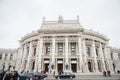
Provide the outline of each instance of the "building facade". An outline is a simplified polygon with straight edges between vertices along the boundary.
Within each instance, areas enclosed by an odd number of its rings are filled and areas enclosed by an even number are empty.
[[[20,41],[20,46],[18,49],[14,50],[11,50],[14,52],[4,52],[4,48],[3,50],[0,50],[0,58],[2,55],[2,59],[1,57],[0,60],[1,69],[9,69],[9,67],[14,66],[12,67],[20,72],[24,70],[25,71],[31,71],[29,72],[36,71],[44,71],[48,73],[51,73],[51,71],[55,71],[57,73],[61,71],[71,71],[75,73],[99,73],[103,71],[104,70],[109,70],[114,73],[115,72],[118,70],[120,70],[120,49],[116,49],[109,46],[108,41],[109,43],[109,39],[97,32],[90,30],[84,29],[81,25],[79,21],[79,19],[77,16],[77,20],[63,20],[63,17],[61,16],[60,15],[57,21],[45,21],[43,18],[43,24],[42,22],[41,27],[39,30],[35,31],[32,32],[23,37]],[[15,55],[13,60],[12,60],[9,58],[8,58],[10,62],[6,62],[8,61],[5,58],[5,54],[10,55],[10,53],[13,53],[11,54]]]

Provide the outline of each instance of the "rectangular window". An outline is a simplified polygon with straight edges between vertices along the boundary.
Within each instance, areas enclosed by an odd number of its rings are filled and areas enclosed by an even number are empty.
[[[74,46],[71,47],[71,52],[76,52],[76,50]]]
[[[58,43],[58,54],[62,54],[63,52],[63,43]]]
[[[87,55],[90,56],[90,47],[87,46]]]
[[[46,53],[47,54],[51,53],[50,52],[50,43],[45,43]]]
[[[63,47],[59,47],[59,52],[63,52]]]

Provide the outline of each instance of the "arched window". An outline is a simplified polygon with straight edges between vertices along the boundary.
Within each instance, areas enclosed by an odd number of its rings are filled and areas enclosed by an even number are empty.
[[[98,58],[98,47],[96,47],[96,55]]]
[[[34,57],[36,54],[36,46],[34,49]]]
[[[2,54],[0,54],[0,61],[2,58]]]
[[[89,72],[92,72],[92,65],[90,61],[88,61],[88,68]]]
[[[98,69],[101,73],[101,61],[97,61],[98,67]]]
[[[113,54],[111,52],[111,59],[113,59]]]
[[[14,59],[13,58],[13,54],[10,54],[10,60]]]
[[[2,68],[4,71],[5,67],[5,63],[3,63],[3,66]]]
[[[5,61],[7,59],[7,55],[9,54],[5,54],[5,59],[4,57]]]
[[[33,61],[32,64],[32,72],[34,70],[35,66],[35,61]]]
[[[113,69],[115,73],[115,64],[113,62]]]
[[[12,67],[10,63],[8,65],[8,70],[9,72],[11,67]]]

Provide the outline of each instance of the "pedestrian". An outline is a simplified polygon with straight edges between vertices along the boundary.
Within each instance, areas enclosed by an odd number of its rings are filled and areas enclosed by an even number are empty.
[[[103,74],[103,76],[106,77],[106,71],[104,69]]]
[[[5,71],[2,71],[0,74],[0,80],[3,80],[4,74],[5,76]]]
[[[53,77],[55,77],[55,71],[53,71]]]
[[[13,80],[17,80],[18,76],[18,72],[17,71],[13,71],[12,78]]]
[[[110,70],[107,70],[107,73],[110,78],[111,74]]]

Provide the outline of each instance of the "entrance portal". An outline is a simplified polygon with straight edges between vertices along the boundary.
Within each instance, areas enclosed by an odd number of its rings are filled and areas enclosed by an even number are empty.
[[[44,70],[45,72],[49,72],[49,62],[50,64],[49,59],[44,59]]]
[[[77,72],[77,65],[75,64],[71,64],[71,69],[73,72]]]
[[[58,72],[64,71],[63,70],[63,64],[58,64]]]
[[[32,64],[32,72],[34,70],[35,66],[35,61],[33,61]]]
[[[90,61],[89,60],[88,65],[89,72],[92,72],[92,66]]]
[[[48,72],[49,68],[48,70],[49,64],[50,63],[46,63],[44,64],[45,70],[45,72]]]
[[[63,70],[63,61],[64,60],[61,59],[57,60],[57,66],[58,72],[64,71]]]

